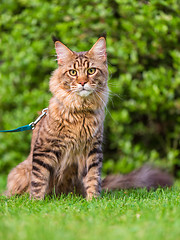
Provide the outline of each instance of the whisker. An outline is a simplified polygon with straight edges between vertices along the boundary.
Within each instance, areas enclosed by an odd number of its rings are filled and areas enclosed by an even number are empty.
[[[116,83],[109,83],[108,81],[108,86],[118,87],[119,85]]]
[[[105,108],[113,120],[114,121],[116,122],[114,118],[112,116],[106,105],[106,104],[103,99],[99,96],[99,94],[95,91],[96,94],[103,103],[103,104],[105,107]]]
[[[106,91],[107,92],[97,91],[98,92],[102,94],[103,96],[107,96],[108,93],[108,100],[109,98],[111,102],[113,107],[114,107],[113,96],[109,93]]]
[[[106,91],[107,90],[103,90],[105,89],[101,87],[98,87],[98,90],[101,90],[106,93],[109,93],[109,96],[113,97],[113,96],[117,97],[121,100],[124,100],[119,94],[115,93],[110,90]]]

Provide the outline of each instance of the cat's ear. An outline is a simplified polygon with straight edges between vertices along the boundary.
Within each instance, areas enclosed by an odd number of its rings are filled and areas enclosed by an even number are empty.
[[[60,41],[56,41],[55,43],[55,47],[57,56],[57,60],[59,65],[63,64],[66,60],[67,59],[73,56],[74,55],[73,51],[72,51],[68,48],[62,43]]]
[[[96,57],[100,58],[104,61],[105,61],[107,57],[106,48],[106,41],[104,37],[100,37],[90,50],[88,52],[89,55],[94,55]]]

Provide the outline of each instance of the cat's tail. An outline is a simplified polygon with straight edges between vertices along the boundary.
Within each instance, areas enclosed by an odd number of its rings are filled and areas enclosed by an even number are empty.
[[[145,165],[139,169],[124,175],[110,175],[106,177],[106,178],[102,180],[102,189],[107,190],[118,190],[122,189],[139,188],[146,188],[148,189],[153,188],[155,189],[159,187],[169,187],[173,185],[173,177],[166,172],[160,169],[152,167],[148,165]]]
[[[32,166],[32,164],[29,158],[31,157],[29,156],[26,160],[22,162],[13,169],[11,171],[8,176],[7,185],[7,190],[3,193],[7,196],[11,196],[17,194],[21,194],[27,192],[29,193],[30,189],[30,181]]]

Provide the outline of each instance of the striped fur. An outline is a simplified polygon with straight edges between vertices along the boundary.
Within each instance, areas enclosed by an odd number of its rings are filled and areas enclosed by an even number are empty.
[[[103,157],[102,149],[103,133],[104,112],[108,97],[108,88],[107,83],[108,73],[106,57],[106,44],[104,38],[100,38],[89,51],[77,53],[73,52],[60,42],[55,42],[58,64],[58,68],[54,71],[50,80],[50,90],[53,95],[49,104],[47,116],[42,119],[37,125],[33,132],[30,154],[27,159],[12,170],[8,176],[7,190],[6,194],[9,196],[26,192],[30,193],[31,198],[39,199],[43,199],[46,194],[57,194],[75,192],[82,195],[88,199],[99,196],[101,191],[101,172]],[[125,176],[125,182],[123,182],[123,178],[118,176],[105,179],[102,183],[103,189],[118,189],[125,186],[129,187],[129,183],[133,175]],[[88,74],[88,69],[95,72],[92,74]],[[141,184],[137,185],[143,187],[143,179],[141,179]],[[136,186],[135,180],[132,187]],[[73,73],[77,73],[74,77]]]

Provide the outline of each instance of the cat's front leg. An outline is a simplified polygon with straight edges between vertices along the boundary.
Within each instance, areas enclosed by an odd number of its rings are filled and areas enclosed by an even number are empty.
[[[34,153],[33,151],[32,171],[30,187],[31,191],[30,192],[31,198],[36,199],[44,199],[45,194],[49,192],[50,182],[51,181],[52,181],[54,171],[56,162],[57,160],[56,154],[52,151],[47,149],[35,148]]]
[[[84,180],[84,185],[86,194],[86,198],[87,200],[91,200],[94,196],[95,198],[99,196],[101,192],[101,172],[103,156],[101,147],[100,145],[98,146],[92,145],[94,146],[90,151],[88,155],[88,157],[86,165],[87,172],[85,177]]]

